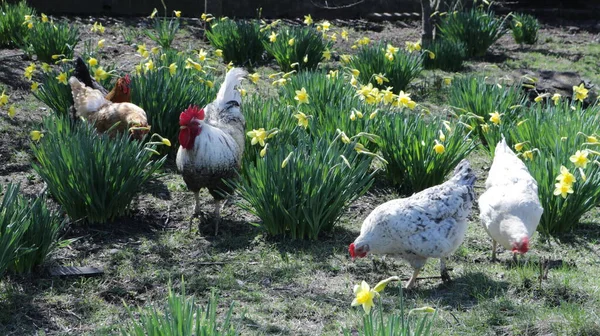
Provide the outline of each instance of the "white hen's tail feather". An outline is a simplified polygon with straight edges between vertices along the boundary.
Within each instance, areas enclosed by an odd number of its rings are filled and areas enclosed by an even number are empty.
[[[233,68],[227,72],[225,79],[221,86],[219,90],[215,101],[214,103],[220,111],[221,110],[227,107],[227,103],[231,101],[235,101],[239,106],[241,103],[241,96],[240,91],[236,90],[236,86],[240,85],[241,80],[247,73],[244,69],[240,68]]]
[[[74,106],[77,112],[77,116],[81,116],[87,118],[89,114],[97,112],[104,106],[111,103],[110,101],[106,100],[100,91],[88,87],[84,84],[74,77],[70,77],[69,82],[71,88],[74,101]]]

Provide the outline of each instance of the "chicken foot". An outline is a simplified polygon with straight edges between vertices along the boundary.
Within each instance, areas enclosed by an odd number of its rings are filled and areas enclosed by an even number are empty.
[[[224,200],[216,200],[215,198],[214,205],[213,220],[215,223],[215,231],[214,235],[217,236],[218,232],[219,224],[221,220],[221,211],[224,204]]]
[[[447,282],[451,281],[446,265],[446,261],[444,257],[440,258],[440,272],[441,278],[443,282]]]
[[[492,252],[491,261],[493,262],[497,261],[496,257],[496,253],[497,243],[493,238],[492,243]]]
[[[412,276],[408,282],[405,288],[408,289],[412,288],[415,284],[417,279],[418,274],[420,273],[421,269],[419,269],[415,268]]]

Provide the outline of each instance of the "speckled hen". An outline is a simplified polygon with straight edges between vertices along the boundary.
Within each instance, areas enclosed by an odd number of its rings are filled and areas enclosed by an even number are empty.
[[[195,106],[191,106],[181,113],[179,121],[180,125],[179,141],[180,145],[176,159],[176,164],[187,186],[194,194],[195,199],[194,216],[201,215],[199,191],[206,187],[215,200],[214,214],[213,218],[215,222],[215,236],[218,231],[218,224],[220,220],[220,213],[225,194],[232,191],[230,187],[224,183],[224,180],[236,177],[244,150],[245,132],[245,119],[240,110],[241,96],[237,88],[246,73],[243,69],[233,68],[227,74],[214,102],[201,109]]]
[[[446,267],[446,258],[456,250],[464,240],[466,230],[468,225],[467,218],[471,211],[474,198],[474,192],[473,187],[476,177],[468,161],[464,160],[455,168],[454,176],[443,184],[426,189],[407,198],[393,200],[380,205],[372,211],[362,224],[360,236],[349,246],[349,251],[352,258],[364,257],[369,253],[398,256],[408,261],[413,268],[414,272],[406,287],[410,288],[415,284],[418,274],[425,264],[428,258],[440,258],[440,268],[442,280],[446,281],[450,280]]]
[[[496,260],[496,246],[498,242],[505,248],[512,251],[515,259],[517,253],[524,254],[529,250],[529,240],[536,230],[543,212],[538,196],[538,189],[537,182],[530,174],[526,166],[508,146],[504,138],[496,146],[494,158],[486,183],[487,191],[479,197],[480,221],[492,239],[492,260]]]

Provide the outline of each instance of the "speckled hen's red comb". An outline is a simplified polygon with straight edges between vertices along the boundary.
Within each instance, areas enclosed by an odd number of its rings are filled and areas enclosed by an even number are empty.
[[[195,118],[196,119],[202,120],[206,117],[205,116],[204,110],[199,108],[199,107],[194,105],[190,105],[189,107],[180,114],[179,122],[180,126],[184,126],[188,124],[191,120]]]

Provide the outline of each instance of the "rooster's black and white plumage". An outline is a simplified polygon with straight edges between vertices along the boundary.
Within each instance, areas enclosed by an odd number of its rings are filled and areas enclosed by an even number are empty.
[[[362,224],[360,236],[349,246],[349,251],[352,258],[363,257],[368,253],[399,256],[409,262],[415,271],[406,288],[412,287],[415,283],[418,274],[425,264],[428,258],[441,258],[440,268],[443,281],[449,279],[444,260],[457,249],[463,241],[468,224],[467,220],[475,197],[473,187],[476,177],[468,161],[463,159],[455,169],[453,177],[444,183],[424,190],[407,198],[392,200],[381,205],[372,211]]]

